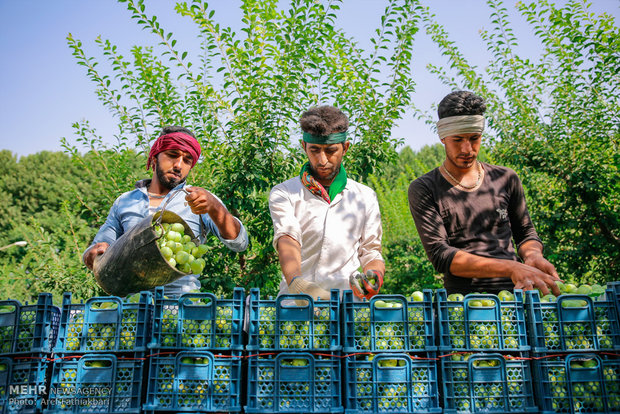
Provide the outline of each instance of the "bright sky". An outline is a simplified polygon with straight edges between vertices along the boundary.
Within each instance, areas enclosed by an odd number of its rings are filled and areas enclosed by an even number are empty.
[[[117,128],[115,120],[98,100],[94,92],[94,84],[88,79],[84,68],[76,64],[65,39],[69,32],[82,41],[87,53],[96,55],[98,51],[94,39],[99,35],[117,45],[121,54],[127,55],[132,45],[152,45],[157,41],[151,34],[143,31],[131,18],[124,4],[111,1],[89,0],[0,0],[0,51],[3,61],[0,67],[0,124],[3,130],[0,139],[0,149],[7,149],[20,156],[46,150],[61,151],[60,137],[64,137],[75,144],[72,123],[86,118],[101,136],[112,141]],[[438,21],[446,28],[471,63],[484,67],[489,58],[478,31],[490,27],[488,8],[483,0],[423,0],[437,16]],[[427,111],[449,91],[423,69],[427,63],[442,64],[446,62],[422,33],[414,45],[413,77],[418,85],[413,99],[416,106]],[[378,25],[386,2],[381,0],[345,0],[338,21],[341,28],[364,46]],[[172,0],[147,0],[147,12],[156,15],[166,31],[172,31],[183,50],[195,45],[195,25],[187,19],[175,14]],[[392,133],[414,149],[437,142],[435,136],[428,126],[408,115],[402,119]],[[518,53],[534,58],[540,49],[523,18],[513,9],[514,0],[507,0],[506,6],[511,14],[515,32],[521,43]],[[216,12],[215,19],[238,30],[240,22],[239,0],[214,0],[209,3]],[[620,2],[616,0],[594,0],[592,10],[596,13],[607,12],[620,22]]]

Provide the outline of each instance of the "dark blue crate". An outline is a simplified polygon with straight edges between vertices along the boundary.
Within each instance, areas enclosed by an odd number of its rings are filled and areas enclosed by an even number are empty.
[[[615,304],[617,311],[620,317],[620,281],[615,281],[617,282],[609,282],[607,285],[607,292],[611,290],[611,296],[606,299],[613,301]]]
[[[330,299],[314,301],[312,297],[304,294],[296,295],[288,294],[279,296],[275,299],[261,299],[259,289],[251,289],[248,307],[249,312],[248,327],[248,342],[246,349],[253,351],[258,350],[269,350],[282,351],[286,350],[307,351],[337,351],[341,349],[340,337],[339,316],[340,295],[338,289],[332,289]]]
[[[441,370],[442,374],[444,413],[458,413],[462,412],[473,413],[525,413],[538,412],[533,393],[531,368],[529,359],[521,357],[516,358],[496,353],[479,353],[475,354],[463,353],[441,358]]]
[[[526,322],[524,309],[523,292],[517,288],[514,292],[514,301],[501,301],[496,294],[467,294],[462,301],[448,301],[446,289],[437,289],[436,294],[439,340],[439,350],[444,351],[498,351],[525,352],[530,350],[527,339]]]
[[[6,356],[0,357],[0,414],[9,414],[18,413],[22,414],[40,412],[43,406],[47,393],[46,372],[50,363],[48,358],[50,354],[42,354],[36,353],[28,355],[23,354],[11,356]]]
[[[241,412],[241,377],[242,357],[241,352],[235,351],[226,355],[214,354],[208,351],[182,351],[180,352],[163,352],[150,355],[150,364],[147,394],[143,410],[148,413],[165,411],[166,412]]]
[[[153,318],[152,337],[149,347],[155,349],[182,350],[243,350],[244,288],[234,288],[232,299],[217,298],[213,293],[187,293],[178,298],[172,299],[166,298],[163,293],[163,288],[157,288],[155,292],[155,310]]]
[[[346,413],[437,413],[442,412],[439,403],[437,360],[434,353],[424,353],[411,355],[404,353],[377,353],[379,354],[352,355],[345,357],[345,401]]]
[[[246,413],[343,413],[341,394],[341,360],[336,354],[315,354],[304,352],[284,352],[278,354],[252,355],[248,356],[247,404],[244,408]]]
[[[538,291],[526,291],[526,305],[528,321],[528,330],[532,350],[537,353],[556,352],[597,351],[615,351],[620,350],[620,329],[618,317],[618,310],[613,301],[613,291],[609,288],[605,294],[596,300],[586,295],[560,295],[555,302],[541,302]],[[566,307],[567,304],[574,305],[582,302],[582,306]]]
[[[426,289],[423,291],[424,301],[417,302],[412,299],[408,299],[401,295],[376,295],[369,301],[356,301],[351,290],[344,291],[343,302],[343,340],[344,352],[383,352],[387,351],[404,352],[436,351],[435,338],[434,319],[432,304],[432,290]],[[389,307],[381,307],[376,305],[386,301],[397,306]]]
[[[88,299],[85,303],[71,303],[71,293],[64,293],[59,336],[54,352],[58,353],[127,352],[138,352],[145,351],[148,342],[151,317],[153,311],[152,292],[144,291],[137,295],[131,296],[128,302],[116,296],[105,296]]]
[[[57,339],[61,310],[53,305],[51,293],[40,293],[36,304],[28,305],[23,305],[17,300],[6,300],[0,301],[0,354],[37,353],[51,353]]]
[[[94,412],[110,414],[123,413],[140,413],[142,401],[142,385],[145,378],[145,362],[144,353],[139,353],[121,355],[96,353],[78,356],[70,356],[56,355],[54,361],[51,375],[49,397],[43,413],[49,414]]]
[[[620,413],[620,356],[590,354],[586,353],[570,353],[562,355],[546,355],[533,361],[533,369],[535,376],[536,396],[542,414],[561,413]]]

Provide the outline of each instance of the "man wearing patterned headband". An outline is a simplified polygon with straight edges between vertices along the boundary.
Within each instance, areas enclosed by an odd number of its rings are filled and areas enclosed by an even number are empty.
[[[444,274],[444,285],[448,293],[463,293],[477,292],[497,293],[502,290],[522,289],[527,290],[538,288],[546,295],[550,289],[556,294],[560,294],[555,282],[560,280],[553,265],[542,256],[543,245],[534,228],[528,212],[521,182],[515,172],[509,168],[478,162],[477,156],[480,149],[486,106],[482,98],[468,91],[456,91],[447,95],[439,104],[437,130],[447,156],[441,166],[420,177],[411,183],[408,194],[410,209],[426,253],[437,271]]]
[[[300,121],[303,132],[303,148],[308,158],[299,175],[275,186],[270,193],[269,206],[274,228],[273,244],[278,253],[283,276],[279,293],[305,293],[315,298],[329,299],[329,290],[334,289],[350,289],[349,281],[362,273],[362,289],[354,289],[355,296],[368,298],[377,293],[382,286],[385,267],[381,252],[382,227],[377,197],[373,190],[347,177],[342,161],[351,144],[345,139],[349,119],[338,109],[331,106],[314,107],[303,114]]]
[[[219,198],[202,188],[185,184],[185,179],[200,157],[201,150],[200,145],[192,132],[184,127],[164,127],[162,134],[151,147],[147,163],[147,170],[154,169],[152,178],[138,181],[134,190],[125,193],[116,199],[105,222],[96,235],[92,245],[84,252],[83,261],[88,268],[92,269],[96,256],[103,254],[109,246],[123,234],[139,223],[143,218],[158,211],[167,201],[166,209],[175,212],[188,224],[194,234],[199,236],[202,242],[208,233],[212,233],[220,239],[225,246],[236,252],[244,251],[248,244],[248,235],[242,223],[229,212]],[[189,275],[180,278],[164,287],[164,295],[174,297],[200,288],[199,275]]]

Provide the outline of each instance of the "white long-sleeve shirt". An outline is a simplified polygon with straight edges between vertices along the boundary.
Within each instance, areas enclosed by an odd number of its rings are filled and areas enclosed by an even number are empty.
[[[277,251],[278,238],[287,235],[299,242],[301,249],[301,277],[306,280],[315,282],[328,291],[334,288],[342,290],[349,289],[349,277],[373,260],[383,260],[381,253],[381,244],[382,230],[379,206],[375,192],[371,188],[349,179],[344,190],[330,203],[311,193],[302,183],[300,177],[295,177],[273,187],[269,199],[269,206],[274,228],[273,244]],[[280,294],[288,293],[288,286],[283,276],[280,286]]]

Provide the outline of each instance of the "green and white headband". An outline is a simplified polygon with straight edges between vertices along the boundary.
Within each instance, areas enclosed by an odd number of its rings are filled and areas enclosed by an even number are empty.
[[[482,133],[485,125],[485,118],[481,115],[464,115],[462,116],[455,116],[442,118],[437,123],[437,132],[441,140],[449,136],[470,133]]]
[[[315,135],[305,132],[303,134],[303,139],[306,143],[326,145],[341,143],[346,141],[347,133],[345,132],[331,133],[333,134],[323,136]]]

